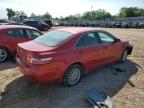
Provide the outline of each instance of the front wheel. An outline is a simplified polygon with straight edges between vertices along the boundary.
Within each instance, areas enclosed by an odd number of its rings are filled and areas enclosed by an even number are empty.
[[[0,63],[1,63],[5,61],[6,61],[6,60],[8,57],[8,53],[7,49],[3,48],[0,48]]]
[[[68,87],[69,86],[73,86],[79,83],[82,77],[83,70],[81,66],[76,64],[71,66],[67,69],[67,70],[64,76],[64,86]]]
[[[120,61],[121,62],[125,62],[127,58],[128,54],[128,52],[129,51],[125,50],[122,55]]]

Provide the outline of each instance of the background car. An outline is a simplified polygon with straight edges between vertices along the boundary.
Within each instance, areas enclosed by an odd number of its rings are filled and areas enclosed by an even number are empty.
[[[18,23],[13,21],[8,21],[4,23],[0,23],[0,25],[25,25],[26,27],[26,25],[22,23]]]
[[[6,23],[7,21],[8,20],[0,19],[0,23]]]
[[[29,20],[28,21],[24,21],[23,23],[32,27],[34,27],[41,31],[46,31],[50,28],[49,27],[47,24],[40,22],[42,21],[38,21],[32,20],[33,21]]]
[[[98,30],[85,28],[61,28],[63,29],[59,29],[51,31],[46,34],[31,41],[23,43],[18,44],[17,63],[21,69],[22,73],[27,77],[33,81],[37,83],[48,83],[63,82],[65,86],[71,86],[75,85],[81,81],[82,75],[86,74],[90,72],[95,69],[103,66],[117,61],[121,61],[124,62],[129,54],[131,54],[133,48],[129,45],[128,41],[118,39],[109,33],[105,31]]]
[[[144,28],[144,21],[142,22],[139,23],[139,28]]]
[[[2,25],[6,23],[8,23],[8,21],[3,19],[0,19],[0,25]]]
[[[53,24],[53,26],[59,26],[59,25],[58,21],[54,21]]]
[[[41,35],[42,35],[42,33],[36,29],[32,27],[25,26],[15,25],[1,25],[0,28],[0,63],[5,61],[8,57],[13,56],[17,55],[16,54],[16,52],[17,44],[23,42],[29,41],[36,38]]]
[[[53,25],[53,21],[49,19],[45,20],[42,21],[44,22],[51,28]]]

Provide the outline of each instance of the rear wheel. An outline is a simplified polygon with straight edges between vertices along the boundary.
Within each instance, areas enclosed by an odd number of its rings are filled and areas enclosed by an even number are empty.
[[[122,55],[120,61],[121,62],[125,62],[127,58],[128,54],[128,52],[129,51],[125,50]]]
[[[83,70],[81,66],[76,64],[71,66],[70,66],[66,72],[64,76],[64,86],[68,86],[66,87],[70,86],[73,86],[79,83],[82,77]]]
[[[0,48],[0,63],[6,61],[6,60],[8,57],[8,53],[7,49],[3,48]]]

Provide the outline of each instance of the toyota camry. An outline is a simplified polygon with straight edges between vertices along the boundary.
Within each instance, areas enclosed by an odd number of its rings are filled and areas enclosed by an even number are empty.
[[[31,41],[23,43],[19,43],[18,45],[17,52],[17,63],[22,73],[28,78],[37,83],[43,84],[46,83],[62,83],[66,86],[73,86],[79,83],[83,75],[87,74],[93,70],[94,70],[108,64],[115,63],[113,62],[119,61],[123,62],[126,60],[127,56],[131,54],[133,48],[132,45],[130,45],[128,41],[120,39],[107,32],[102,30],[98,30],[91,28],[62,28],[54,30],[53,30]]]

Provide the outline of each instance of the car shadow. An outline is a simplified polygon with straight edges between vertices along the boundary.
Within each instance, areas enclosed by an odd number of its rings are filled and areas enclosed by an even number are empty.
[[[0,71],[8,70],[9,69],[16,68],[16,65],[14,60],[12,59],[10,59],[2,63],[0,63]]]
[[[6,91],[3,93],[2,98],[0,101],[0,106],[2,106],[2,108],[89,108],[91,107],[84,99],[86,91],[91,89],[94,88],[100,91],[102,91],[106,93],[111,97],[112,97],[118,93],[126,84],[128,84],[132,87],[136,86],[129,80],[133,75],[137,73],[140,66],[132,61],[128,60],[124,63],[117,63],[110,65],[104,67],[95,71],[90,74],[86,75],[79,84],[73,87],[69,87],[69,88],[63,86],[59,84],[49,85],[41,85],[35,84],[30,81],[26,78],[24,77],[20,77],[9,83],[6,88]],[[124,71],[118,71],[118,68],[122,70]]]

